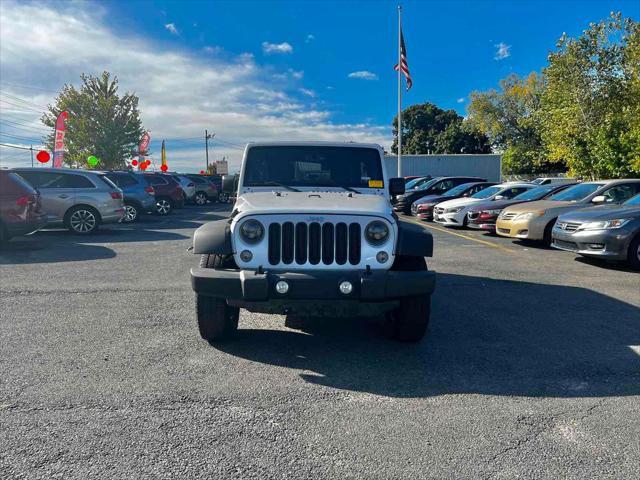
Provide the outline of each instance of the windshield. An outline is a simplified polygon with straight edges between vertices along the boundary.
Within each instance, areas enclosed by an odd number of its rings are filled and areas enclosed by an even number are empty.
[[[249,149],[245,163],[243,185],[250,187],[273,186],[278,184],[289,186],[327,186],[369,188],[384,188],[380,155],[377,149],[370,148],[308,146],[256,146]]]
[[[427,189],[433,185],[440,180],[439,178],[435,178],[430,180],[425,183],[421,184],[417,189],[418,190],[423,190]]]
[[[443,194],[443,196],[448,197],[460,196],[461,195],[474,184],[472,183],[468,183],[466,184],[462,184],[455,187]]]
[[[488,198],[494,195],[503,189],[502,187],[494,186],[485,189],[471,196],[471,198],[482,199]]]
[[[585,198],[594,192],[599,188],[605,184],[598,183],[582,183],[584,184],[579,184],[557,193],[548,198],[548,200],[555,201],[577,201],[581,200]]]
[[[405,190],[412,189],[421,184],[421,182],[425,182],[426,181],[425,178],[421,178],[423,177],[419,178],[413,179],[406,183],[405,188]]]
[[[623,205],[628,206],[640,206],[640,194],[638,194],[632,197],[628,200],[623,203]]]
[[[531,189],[518,195],[512,198],[515,200],[537,200],[542,198],[550,192],[557,188],[557,185],[553,186],[554,185],[546,185],[548,186],[543,186]]]

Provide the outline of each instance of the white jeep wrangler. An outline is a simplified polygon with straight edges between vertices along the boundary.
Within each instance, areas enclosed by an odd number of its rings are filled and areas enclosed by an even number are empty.
[[[404,193],[404,179],[387,177],[381,146],[371,144],[279,142],[275,143],[251,143],[247,145],[237,186],[237,199],[229,219],[210,222],[195,230],[192,253],[201,255],[200,267],[191,269],[192,285],[196,293],[197,320],[201,336],[211,342],[229,337],[237,330],[240,307],[251,311],[306,316],[348,316],[385,314],[388,334],[403,341],[418,341],[425,335],[430,316],[430,297],[435,285],[435,273],[427,269],[424,257],[432,256],[433,238],[423,226],[400,218],[392,211],[390,196]],[[223,190],[235,189],[234,178],[224,178]]]

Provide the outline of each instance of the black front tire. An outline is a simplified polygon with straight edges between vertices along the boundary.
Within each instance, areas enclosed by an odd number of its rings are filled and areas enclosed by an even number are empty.
[[[627,259],[628,257],[628,263],[631,268],[636,270],[640,270],[640,235],[637,235],[630,243],[628,254]]]
[[[223,341],[232,337],[237,332],[239,316],[239,308],[229,306],[224,299],[212,297],[196,294],[196,313],[198,326],[201,337],[209,342]]]
[[[158,215],[165,216],[170,214],[173,208],[173,202],[168,198],[164,197],[160,197],[156,199],[156,212]]]
[[[386,314],[387,330],[387,334],[389,337],[402,342],[417,342],[423,339],[427,331],[430,318],[431,300],[430,296],[415,296],[402,298],[398,307]]]
[[[218,197],[218,201],[221,203],[228,203],[229,201],[229,197],[228,193],[224,192],[220,192]]]
[[[198,206],[203,206],[207,204],[208,198],[207,194],[204,192],[197,192],[194,197],[193,202]]]
[[[545,228],[543,235],[543,239],[542,243],[547,247],[551,247],[552,241],[553,240],[552,235],[552,231],[555,224],[557,220],[557,218],[549,222]]]

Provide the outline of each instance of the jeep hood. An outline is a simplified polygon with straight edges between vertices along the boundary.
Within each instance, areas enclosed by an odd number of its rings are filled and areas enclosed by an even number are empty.
[[[257,192],[242,194],[236,201],[235,208],[239,215],[260,214],[281,214],[286,213],[299,214],[347,214],[376,215],[385,217],[391,220],[392,214],[391,205],[388,199],[382,195],[359,194],[348,192],[290,192]]]

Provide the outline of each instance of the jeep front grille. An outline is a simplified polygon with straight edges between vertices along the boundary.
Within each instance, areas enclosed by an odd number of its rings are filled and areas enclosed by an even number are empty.
[[[268,230],[268,260],[271,265],[277,265],[281,263],[289,265],[294,262],[300,266],[308,262],[314,266],[321,262],[326,265],[334,264],[344,265],[348,262],[352,265],[359,265],[361,258],[361,226],[357,223],[348,224],[343,222],[333,223],[328,222],[321,224],[317,222],[306,223],[302,222],[286,222],[282,223],[270,223]]]

